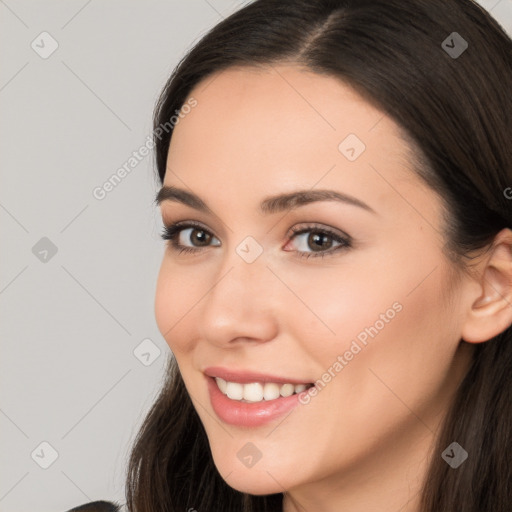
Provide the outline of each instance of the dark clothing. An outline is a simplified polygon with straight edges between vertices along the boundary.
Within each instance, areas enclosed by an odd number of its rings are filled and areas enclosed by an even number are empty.
[[[71,509],[65,512],[122,512],[119,504],[108,501],[95,501],[93,502],[89,502]]]

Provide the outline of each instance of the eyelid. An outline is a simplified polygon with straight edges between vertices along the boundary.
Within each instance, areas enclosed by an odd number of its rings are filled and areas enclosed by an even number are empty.
[[[334,237],[338,237],[347,241],[351,241],[353,239],[347,233],[337,228],[332,227],[317,223],[305,223],[305,225],[300,227],[294,226],[290,229],[291,235],[296,235],[301,234],[305,232],[312,231],[324,232],[334,236]]]
[[[301,223],[306,224],[300,227],[294,226],[290,229],[287,235],[288,236],[300,234],[312,230],[324,231],[329,233],[351,241],[353,239],[347,233],[342,230],[318,223]],[[207,232],[213,236],[215,236],[211,230],[205,225],[198,221],[188,220],[172,222],[168,223],[164,221],[164,227],[167,229],[173,229],[191,227],[197,227]]]
[[[303,258],[322,258],[326,256],[330,256],[347,249],[352,248],[353,244],[352,237],[343,231],[336,228],[329,227],[318,223],[306,223],[306,225],[300,227],[295,226],[290,230],[292,236],[288,236],[289,240],[285,246],[297,237],[304,233],[313,232],[325,234],[334,240],[338,245],[323,251],[286,251],[289,252],[293,252],[296,257]]]
[[[352,237],[345,232],[341,230],[317,223],[305,223],[305,225],[299,226],[295,225],[288,231],[286,245],[295,238],[303,233],[314,232],[326,234],[336,241],[340,245],[323,251],[285,251],[294,253],[298,257],[322,257],[336,253],[341,250],[352,247]],[[183,246],[177,243],[175,239],[182,231],[192,228],[196,228],[207,233],[213,238],[218,240],[211,230],[200,222],[189,220],[184,220],[171,223],[170,224],[164,223],[164,230],[161,236],[163,239],[168,241],[170,247],[174,250],[180,252],[187,252],[197,254],[212,246],[196,247]]]
[[[168,223],[164,222],[164,227],[162,237],[172,243],[172,238],[187,229],[194,228],[198,229],[207,233],[213,238],[218,240],[218,238],[214,235],[212,231],[203,224],[201,222],[189,220],[183,220],[185,221],[180,221]],[[199,247],[196,249],[200,250],[203,249]]]

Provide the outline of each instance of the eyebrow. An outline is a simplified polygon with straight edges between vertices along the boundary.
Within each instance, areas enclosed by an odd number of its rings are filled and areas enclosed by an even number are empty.
[[[315,190],[301,190],[289,193],[282,194],[266,197],[260,204],[260,211],[265,214],[272,214],[287,210],[294,209],[310,203],[322,201],[335,201],[340,202],[361,208],[372,213],[377,213],[371,207],[362,201],[352,196],[331,190],[323,189]],[[159,191],[154,201],[158,205],[165,201],[172,201],[184,204],[205,213],[214,214],[204,201],[200,197],[193,193],[173,186],[163,186]]]

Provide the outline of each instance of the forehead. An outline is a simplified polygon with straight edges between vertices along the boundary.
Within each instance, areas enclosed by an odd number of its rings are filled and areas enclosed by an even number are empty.
[[[411,170],[410,147],[401,136],[401,130],[392,119],[366,101],[354,90],[336,77],[317,74],[294,65],[230,68],[206,78],[190,94],[198,103],[176,125],[170,146],[165,184],[181,185],[176,175],[197,192],[206,196],[218,193],[219,183],[234,197],[238,194],[267,195],[269,188],[278,187],[281,192],[318,186],[342,189],[348,193],[359,194],[363,200],[388,198],[397,194],[385,181],[411,181],[415,187],[422,185]]]

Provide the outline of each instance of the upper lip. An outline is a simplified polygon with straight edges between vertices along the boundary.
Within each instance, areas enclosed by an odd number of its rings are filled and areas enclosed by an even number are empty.
[[[261,382],[265,383],[268,382],[286,384],[284,383],[299,384],[309,384],[312,382],[307,380],[284,377],[246,370],[235,369],[231,369],[215,366],[217,367],[208,367],[204,370],[204,374],[210,377],[219,377],[229,382],[235,382],[244,384],[247,383]]]

